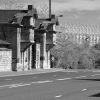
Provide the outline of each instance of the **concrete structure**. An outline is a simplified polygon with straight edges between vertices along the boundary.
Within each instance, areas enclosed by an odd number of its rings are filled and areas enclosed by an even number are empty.
[[[54,15],[51,16],[51,18],[43,19],[38,19],[38,15],[36,9],[31,5],[29,5],[27,10],[0,10],[0,14],[3,16],[0,16],[0,39],[8,41],[10,44],[11,42],[12,54],[12,70],[16,71],[29,70],[36,68],[37,69],[41,68],[48,69],[50,68],[50,49],[54,46],[55,42],[54,44],[56,30],[55,29],[55,25],[57,25],[58,21],[57,17]]]
[[[12,64],[11,66],[12,60],[12,51],[10,47],[10,43],[6,42],[7,41],[0,40],[0,71],[11,71],[12,69]]]

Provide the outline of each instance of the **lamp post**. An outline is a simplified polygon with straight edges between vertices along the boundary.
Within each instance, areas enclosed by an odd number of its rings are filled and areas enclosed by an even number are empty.
[[[51,0],[49,0],[49,18],[51,18]]]

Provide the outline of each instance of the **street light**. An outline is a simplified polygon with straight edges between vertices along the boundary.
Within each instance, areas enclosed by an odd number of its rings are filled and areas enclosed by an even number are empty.
[[[51,18],[51,0],[49,0],[49,18]],[[58,15],[60,16],[56,16],[59,17],[63,17],[63,15]]]
[[[51,0],[49,0],[49,18],[51,18]]]

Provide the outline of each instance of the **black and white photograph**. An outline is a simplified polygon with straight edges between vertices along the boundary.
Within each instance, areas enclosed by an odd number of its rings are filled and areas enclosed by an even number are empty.
[[[0,0],[0,100],[100,100],[100,0]]]

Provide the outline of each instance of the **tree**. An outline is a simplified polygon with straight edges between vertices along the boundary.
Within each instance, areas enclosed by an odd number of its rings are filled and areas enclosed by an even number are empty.
[[[67,39],[66,36],[68,34],[62,33],[58,33],[57,36],[57,45],[51,50],[51,54],[59,59],[58,60],[57,66],[59,65],[61,67],[66,68],[85,69],[91,69],[96,68],[96,66],[95,68],[96,64],[95,62],[99,60],[97,59],[100,59],[100,51],[90,46],[90,43],[89,36],[86,36],[86,39],[82,41],[82,44],[81,45],[76,43],[77,42],[73,41],[73,37],[70,36],[70,38],[68,37]]]

